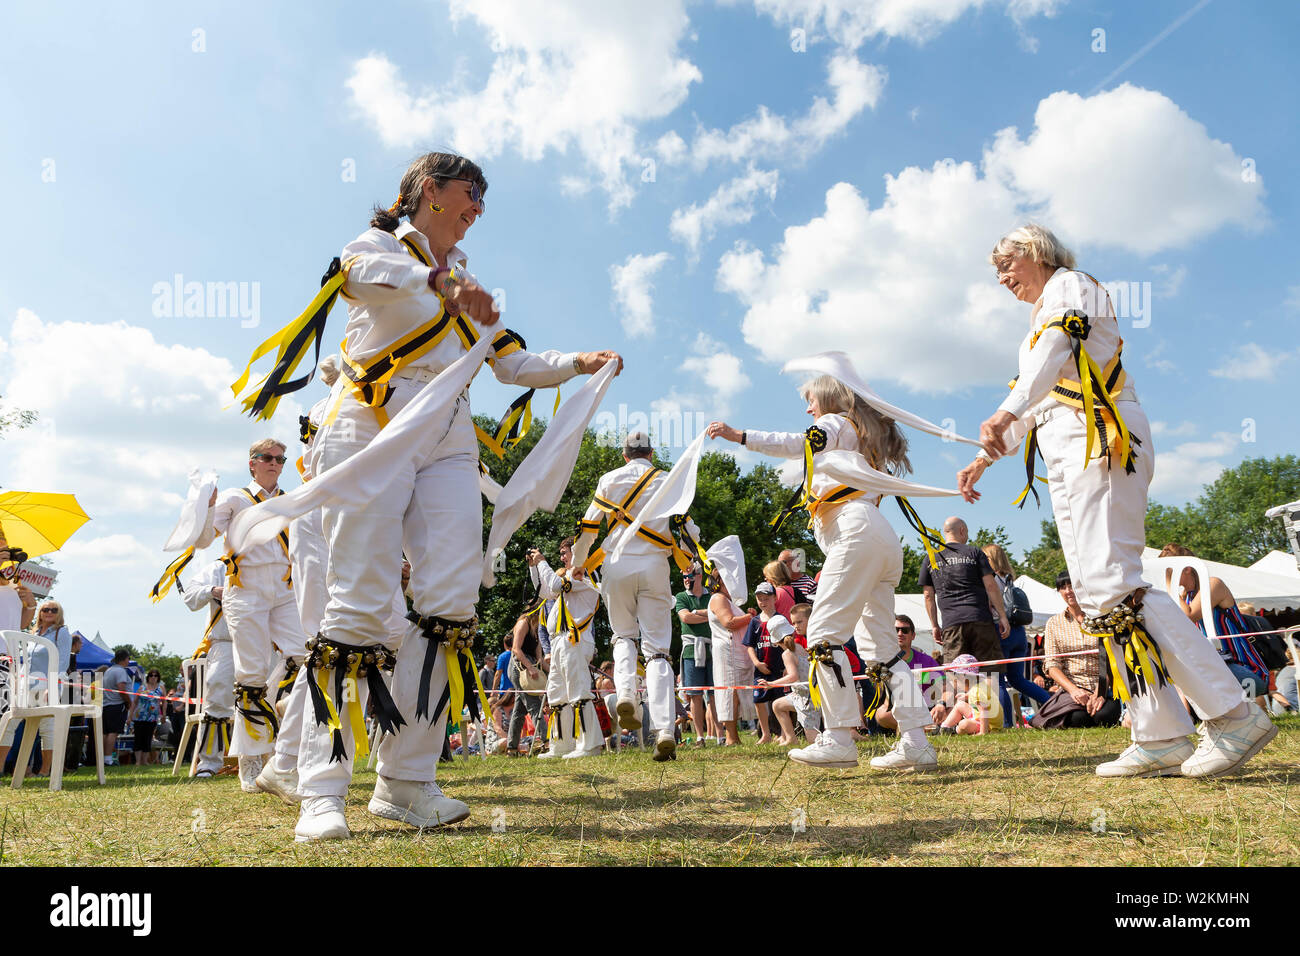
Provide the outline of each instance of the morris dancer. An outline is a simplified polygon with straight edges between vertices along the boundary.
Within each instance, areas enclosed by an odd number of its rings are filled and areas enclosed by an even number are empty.
[[[918,686],[902,656],[894,630],[894,592],[902,573],[902,549],[897,535],[878,509],[882,494],[956,494],[912,484],[899,477],[911,470],[907,443],[894,417],[938,433],[938,428],[884,403],[859,380],[841,352],[788,364],[786,371],[816,367],[837,367],[837,377],[819,375],[800,389],[815,424],[804,433],[742,431],[722,422],[713,422],[706,432],[774,457],[805,458],[804,500],[825,559],[807,631],[809,655],[815,661],[811,694],[820,707],[824,728],[812,745],[788,752],[792,760],[809,765],[846,768],[859,763],[852,731],[862,723],[861,703],[843,646],[851,635],[864,662],[874,666],[879,683],[888,686],[899,728],[900,741],[885,755],[870,760],[875,769],[934,770],[938,759],[922,728],[931,720]],[[872,406],[876,402],[890,411],[890,418]]]
[[[240,787],[247,793],[259,793],[256,781],[266,756],[272,752],[280,718],[274,707],[275,690],[268,685],[273,674],[287,659],[303,660],[305,640],[293,593],[288,532],[277,540],[254,548],[236,558],[226,555],[227,578],[221,599],[224,615],[232,637],[236,706],[242,719],[236,720],[229,753],[239,758]],[[284,444],[269,438],[255,443],[249,450],[249,471],[253,479],[247,486],[220,492],[210,504],[206,524],[195,546],[204,549],[220,534],[224,534],[233,516],[247,507],[279,494],[278,479],[286,461]]]
[[[541,552],[534,549],[528,553],[528,565],[538,568],[541,598],[553,599],[547,624],[551,642],[551,658],[546,689],[551,715],[549,750],[540,756],[574,759],[602,753],[604,740],[593,701],[593,685],[590,666],[595,653],[594,622],[600,595],[581,568],[576,568],[573,562],[573,538],[565,538],[560,545],[560,555],[563,567],[559,573],[552,570]]]
[[[985,453],[957,474],[966,501],[980,497],[974,486],[993,459],[1011,453],[1023,440],[1028,484],[1018,503],[1033,491],[1035,450],[1042,454],[1062,548],[1078,603],[1088,618],[1082,629],[1098,637],[1118,695],[1130,705],[1133,743],[1118,758],[1097,767],[1098,776],[1214,776],[1238,769],[1271,740],[1278,730],[1258,706],[1242,700],[1242,689],[1216,651],[1167,593],[1142,580],[1143,527],[1155,455],[1149,424],[1121,361],[1122,338],[1108,294],[1092,276],[1075,270],[1075,256],[1047,229],[1030,223],[999,239],[990,257],[1001,285],[1032,308],[1029,331],[1019,347],[1019,374],[1010,394],[980,428]],[[1195,729],[1174,687],[1179,688],[1204,720],[1197,748],[1187,738]]]
[[[199,758],[195,778],[211,778],[220,770],[230,744],[234,710],[234,667],[231,634],[224,614],[222,601],[226,584],[226,566],[222,560],[214,560],[190,576],[179,589],[184,604],[193,611],[208,611],[208,616],[202,641],[191,657],[208,659],[204,679],[202,728],[197,744]]]
[[[295,836],[300,841],[349,836],[342,808],[356,749],[366,742],[358,686],[365,679],[386,732],[378,754],[378,779],[369,807],[371,814],[421,827],[441,826],[467,818],[469,807],[445,796],[434,781],[448,716],[459,717],[463,701],[477,709],[477,676],[468,659],[477,627],[475,612],[481,575],[482,525],[478,444],[467,395],[462,392],[452,403],[439,442],[422,458],[408,457],[392,472],[388,488],[360,508],[323,507],[323,529],[329,545],[329,598],[318,635],[311,643],[305,677],[313,702],[299,753],[299,791],[304,797]],[[388,422],[460,357],[475,350],[481,325],[492,335],[486,358],[498,380],[533,387],[557,386],[577,374],[598,372],[616,353],[529,353],[518,335],[499,326],[492,297],[464,272],[466,257],[456,244],[484,212],[485,179],[479,167],[461,156],[431,152],[413,162],[402,178],[398,199],[387,210],[377,207],[369,229],[345,247],[339,262],[331,265],[320,295],[299,320],[255,353],[256,359],[279,341],[290,360],[314,323],[323,332],[323,315],[336,294],[349,300],[340,378],[333,387],[331,406],[318,434],[317,480],[367,447]],[[387,659],[388,619],[404,550],[411,564],[410,590],[414,608],[388,696],[377,669]],[[283,362],[250,401],[250,411],[265,411],[296,384],[283,382],[295,362]],[[517,404],[506,419],[523,417],[525,405]],[[493,445],[511,437],[499,431]]]
[[[668,520],[655,520],[640,528],[632,540],[625,543],[618,558],[604,562],[600,587],[613,631],[614,680],[617,690],[616,714],[621,726],[628,731],[642,728],[636,692],[636,640],[640,636],[650,717],[657,735],[653,759],[660,762],[675,758],[676,742],[674,731],[674,676],[670,659],[672,596],[665,560],[672,553],[682,567],[689,566],[691,556],[677,548]],[[593,501],[580,523],[580,534],[574,546],[573,562],[578,568],[587,566],[589,550],[603,519],[608,519],[609,529],[601,548],[611,553],[630,524],[664,479],[664,474],[650,463],[652,448],[645,432],[629,432],[622,451],[626,464],[600,477]],[[693,540],[698,540],[698,528],[686,518],[685,529]]]

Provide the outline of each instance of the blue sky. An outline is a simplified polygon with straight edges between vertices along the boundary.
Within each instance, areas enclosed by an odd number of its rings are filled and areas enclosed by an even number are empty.
[[[486,215],[464,240],[473,272],[504,295],[506,321],[537,348],[618,348],[629,362],[606,399],[606,411],[725,419],[740,427],[801,428],[807,423],[781,360],[795,354],[841,347],[886,398],[969,435],[1004,396],[1029,309],[995,286],[986,253],[1000,235],[1029,217],[1046,223],[1077,251],[1081,268],[1139,293],[1124,327],[1125,360],[1157,433],[1156,499],[1179,504],[1241,458],[1296,452],[1293,383],[1300,351],[1293,124],[1283,104],[1297,99],[1293,4],[932,0],[910,4],[797,0],[638,3],[459,3],[318,4],[26,5],[8,11],[0,90],[7,109],[1,154],[0,389],[6,401],[41,412],[41,424],[0,444],[0,486],[76,493],[93,519],[55,559],[70,624],[117,641],[159,641],[181,652],[195,644],[202,625],[173,598],[154,608],[146,600],[191,467],[217,469],[226,485],[241,478],[246,445],[267,433],[292,440],[298,409],[322,393],[315,384],[269,426],[240,419],[222,394],[256,343],[303,308],[328,260],[365,227],[372,203],[390,204],[407,161],[427,148],[454,147],[481,161],[490,182]],[[976,526],[1006,524],[1020,552],[1036,543],[1041,512],[1012,510],[1018,469],[1006,463],[988,473],[980,506],[928,504],[932,523],[954,510]],[[182,281],[238,284],[246,314],[162,315],[157,290]],[[968,458],[961,447],[916,435],[911,450],[919,481],[944,485]],[[474,408],[497,415],[516,391],[479,378]],[[1177,27],[1116,76],[1122,65],[1174,23]],[[326,343],[342,337],[340,309]]]

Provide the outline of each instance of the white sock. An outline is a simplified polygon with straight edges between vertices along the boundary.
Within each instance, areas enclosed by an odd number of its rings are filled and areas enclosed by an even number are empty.
[[[903,742],[911,746],[922,748],[926,747],[927,741],[923,729],[919,728],[914,728],[907,731],[903,732],[902,737]]]
[[[854,747],[852,735],[852,728],[834,728],[827,731],[833,743],[844,746]]]
[[[1248,716],[1250,712],[1248,702],[1242,701],[1232,710],[1223,715],[1221,719],[1225,718],[1235,720],[1243,719]]]
[[[276,751],[274,758],[273,765],[275,771],[282,774],[288,774],[297,770],[297,754],[291,755]]]

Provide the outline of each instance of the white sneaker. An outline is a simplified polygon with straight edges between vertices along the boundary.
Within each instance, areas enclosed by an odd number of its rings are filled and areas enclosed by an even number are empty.
[[[304,798],[302,794],[297,792],[298,782],[298,773],[296,768],[288,773],[278,771],[275,767],[273,759],[267,761],[255,781],[256,786],[260,791],[270,793],[279,797],[287,803],[293,804],[301,802]]]
[[[552,745],[549,749],[537,755],[537,759],[546,759],[551,758],[566,757],[570,755],[573,751],[562,751],[558,750]]]
[[[563,759],[577,759],[585,757],[598,755],[604,752],[604,747],[594,747],[585,749],[581,748],[577,749],[563,755]]]
[[[1193,754],[1184,761],[1181,768],[1183,775],[1189,777],[1213,777],[1237,770],[1262,749],[1278,733],[1278,728],[1262,710],[1252,702],[1247,704],[1249,711],[1246,717],[1236,720],[1224,717],[1205,722],[1202,726],[1200,743]]]
[[[383,818],[407,823],[420,828],[431,828],[455,823],[465,819],[470,815],[469,807],[465,803],[445,796],[436,783],[428,782],[393,780],[378,776],[374,793],[368,805],[369,812]]]
[[[1114,760],[1100,765],[1095,769],[1098,776],[1110,778],[1123,777],[1153,777],[1179,774],[1184,761],[1191,757],[1193,750],[1191,743],[1185,738],[1180,738],[1176,743],[1163,746],[1154,746],[1147,744],[1133,743]]]
[[[924,772],[937,770],[937,754],[927,739],[922,747],[901,738],[886,754],[870,759],[870,766],[875,769]]]
[[[263,755],[254,756],[239,756],[238,761],[238,773],[241,788],[245,793],[256,794],[261,792],[257,785],[256,780],[263,767]]]
[[[677,744],[673,734],[662,730],[657,736],[652,759],[657,762],[663,762],[676,759]]]
[[[619,698],[616,704],[616,714],[620,727],[625,730],[632,731],[639,730],[642,726],[640,714],[635,700],[631,698]]]
[[[345,819],[343,798],[335,796],[302,798],[299,818],[295,828],[295,842],[310,842],[322,840],[347,839],[351,835]]]
[[[827,732],[822,732],[817,737],[814,743],[804,748],[790,750],[788,754],[789,758],[799,763],[811,766],[838,768],[852,768],[858,766],[857,751],[852,745],[836,743]]]

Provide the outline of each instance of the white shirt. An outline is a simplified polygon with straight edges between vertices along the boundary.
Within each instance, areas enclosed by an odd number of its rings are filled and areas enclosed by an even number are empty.
[[[1035,341],[1035,333],[1070,310],[1079,310],[1089,317],[1090,331],[1082,345],[1100,368],[1104,368],[1120,349],[1122,342],[1112,304],[1106,291],[1092,277],[1080,272],[1059,268],[1048,281],[1032,310],[1029,330],[1019,347],[1019,377],[1011,392],[998,408],[1015,416],[1018,420],[1007,432],[1009,454],[1035,424],[1035,416],[1058,404],[1050,391],[1061,378],[1078,379],[1078,370],[1071,352],[1071,337],[1058,328],[1041,332]],[[1137,401],[1129,382],[1124,388]]]
[[[196,543],[196,549],[206,548],[219,535],[225,533],[234,516],[254,503],[247,492],[258,495],[263,499],[270,497],[269,493],[254,480],[243,488],[230,489],[220,492],[216,504],[209,511],[207,524]],[[289,562],[281,542],[278,538],[255,547],[239,557],[240,568],[264,565],[275,565],[288,570]]]
[[[608,472],[599,479],[595,493],[598,497],[620,505],[646,473],[655,467],[648,458],[636,458],[616,470]],[[622,556],[660,554],[667,556],[670,552],[637,534],[623,549]],[[634,519],[667,477],[664,471],[651,480],[626,511]],[[595,537],[595,532],[584,531],[575,542],[573,564],[579,567],[585,562]],[[627,525],[610,523],[610,529],[601,545],[607,553],[612,551],[627,529]],[[672,540],[668,519],[645,522],[647,530],[667,540]],[[583,518],[590,522],[599,521],[605,514],[593,501]],[[690,520],[686,528],[695,540],[699,541],[699,528]]]
[[[442,300],[428,285],[430,269],[411,254],[400,239],[407,238],[418,246],[431,263],[464,265],[467,259],[458,246],[450,250],[447,263],[437,263],[425,236],[405,221],[392,233],[373,227],[345,246],[341,258],[347,277],[342,292],[348,303],[348,317],[343,346],[349,360],[362,365],[389,351],[393,344],[438,316]],[[550,350],[537,354],[521,350],[495,360],[494,374],[501,383],[535,387],[556,386],[576,375],[572,364],[577,353]],[[403,368],[403,374],[424,370],[440,373],[466,352],[458,335],[453,332],[445,336],[438,345]],[[475,328],[476,333],[493,335],[505,327]],[[346,387],[345,376],[341,376],[336,388]]]
[[[745,447],[764,455],[787,458],[802,458],[804,453],[805,434],[793,432],[772,432],[749,430],[745,434]],[[827,437],[826,451],[837,450],[855,452],[860,451],[860,439],[856,430],[845,416],[835,413],[827,413],[819,417],[814,424],[825,432]],[[817,454],[814,454],[814,471],[811,490],[815,496],[822,496],[840,483],[816,468]]]
[[[180,589],[182,599],[188,608],[194,611],[207,611],[205,618],[205,629],[213,609],[220,609],[220,602],[215,599],[212,593],[215,588],[224,588],[226,581],[226,571],[224,563],[218,559],[207,564],[188,577],[183,583]],[[212,641],[229,640],[230,635],[224,613],[218,620],[209,636]]]
[[[0,585],[0,630],[7,630],[16,631],[21,630],[22,600],[17,588],[5,585]],[[0,645],[1,650],[4,645]]]
[[[564,595],[566,606],[576,626],[595,613],[600,595],[588,581],[587,576],[572,582],[571,590]],[[542,596],[549,599],[560,597],[565,581],[571,580],[569,570],[563,569],[558,573],[543,559],[536,567],[539,573],[539,589]],[[568,632],[561,627],[559,619],[559,603],[556,599],[548,611],[547,628],[554,639],[568,639]]]

